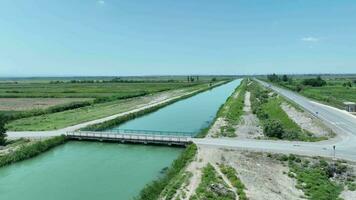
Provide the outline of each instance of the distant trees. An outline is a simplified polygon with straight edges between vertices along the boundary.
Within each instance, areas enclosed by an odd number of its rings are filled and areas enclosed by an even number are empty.
[[[0,145],[2,146],[6,144],[6,139],[7,135],[6,134],[6,130],[5,126],[7,119],[4,115],[0,114]]]
[[[292,79],[286,75],[278,76],[278,75],[274,73],[270,75],[267,75],[267,79],[272,82],[282,82],[280,81],[286,82],[290,82]]]
[[[352,85],[351,81],[347,81],[349,82],[344,82],[343,85],[343,87],[352,87]]]
[[[326,85],[327,84],[325,80],[324,80],[319,76],[316,78],[304,79],[302,82],[303,85],[306,85],[314,87],[321,87]]]
[[[187,82],[190,82],[199,81],[199,76],[187,76]]]
[[[279,82],[280,80],[279,76],[274,73],[270,75],[267,75],[267,79],[272,82]]]

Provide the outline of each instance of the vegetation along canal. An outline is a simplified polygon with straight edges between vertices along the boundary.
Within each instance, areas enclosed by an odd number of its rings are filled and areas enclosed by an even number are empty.
[[[219,108],[226,100],[240,83],[241,79],[239,79],[211,90],[202,93],[190,98],[183,100],[161,109],[158,111],[130,121],[113,128],[116,129],[152,130],[163,131],[192,132],[196,133],[203,128],[207,127],[214,118]]]
[[[56,200],[65,199],[69,200],[80,199],[92,200],[101,199],[133,199],[146,184],[162,175],[162,170],[170,165],[183,150],[176,148],[153,146],[99,143],[93,142],[76,142],[72,141],[31,159],[0,168],[0,199],[22,200],[49,199]],[[121,125],[120,128],[130,129],[197,132],[211,122],[219,108],[239,84],[241,80],[237,80],[173,104],[148,115],[133,120]]]

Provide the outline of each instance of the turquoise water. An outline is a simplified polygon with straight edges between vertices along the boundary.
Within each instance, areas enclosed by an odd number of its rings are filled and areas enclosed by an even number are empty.
[[[144,130],[167,131],[192,132],[196,133],[203,128],[207,127],[214,118],[219,108],[226,100],[240,83],[241,79],[238,79],[222,86],[213,89],[199,94],[190,98],[174,103],[155,112],[125,123],[112,129],[127,129]]]
[[[159,177],[163,168],[170,166],[173,160],[176,159],[183,149],[153,146],[115,144],[88,142],[69,142],[37,157],[5,167],[0,169],[0,200],[122,200],[131,199],[138,194],[141,189],[149,182]]]
[[[172,162],[181,153],[183,149],[164,147],[136,145],[131,145],[88,142],[69,142],[34,158],[8,166],[0,168],[0,200],[100,200],[125,200],[134,198],[146,184],[162,175],[162,169],[169,166]],[[220,106],[240,83],[240,79],[175,103],[143,117],[132,120],[120,126],[120,128],[128,129],[197,132],[208,125],[213,119]]]

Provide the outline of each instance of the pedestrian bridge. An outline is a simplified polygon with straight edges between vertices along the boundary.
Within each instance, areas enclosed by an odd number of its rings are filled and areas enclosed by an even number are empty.
[[[184,146],[191,142],[191,138],[196,134],[192,132],[179,132],[165,131],[143,130],[121,129],[112,129],[114,130],[100,131],[81,131],[67,132],[66,135],[69,139],[80,140],[91,140],[112,142],[129,143],[154,144]]]

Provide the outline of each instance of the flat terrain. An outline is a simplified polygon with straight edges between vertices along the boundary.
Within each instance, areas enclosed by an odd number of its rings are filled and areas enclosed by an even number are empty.
[[[181,187],[177,190],[177,196],[185,200],[194,199],[195,195],[201,193],[202,187],[206,174],[205,170],[207,165],[211,165],[220,178],[211,181],[210,184],[205,186],[206,190],[214,193],[204,199],[214,199],[213,195],[224,190],[226,195],[229,191],[238,191],[234,194],[240,198],[224,198],[226,199],[239,199],[262,200],[268,199],[279,200],[289,199],[293,200],[312,199],[312,200],[325,199],[336,200],[339,196],[346,200],[350,200],[354,198],[356,194],[354,189],[355,179],[355,162],[335,161],[314,157],[303,157],[299,156],[252,152],[225,148],[219,148],[203,146],[198,146],[198,153],[196,159],[187,166],[186,173],[191,174],[190,178],[183,183]],[[223,172],[222,165],[231,167],[240,183],[236,183]],[[331,166],[335,167],[335,171],[332,175],[326,173]],[[214,191],[214,185],[220,185],[220,191]]]
[[[93,100],[93,98],[0,98],[0,111],[26,111],[34,109],[45,109],[54,106],[76,102],[80,102]]]
[[[141,107],[145,106],[170,98],[178,96],[194,91],[208,87],[208,84],[202,84],[191,87],[187,87],[180,89],[158,93],[135,98],[112,101],[104,103],[100,103],[89,106],[84,107],[60,112],[45,114],[37,116],[20,119],[10,122],[6,127],[11,131],[36,131],[55,130],[97,119],[102,118],[135,109]]]
[[[298,91],[300,94],[312,99],[314,99],[320,102],[342,109],[344,108],[343,102],[349,101],[356,102],[356,76],[326,76],[328,75],[320,77],[326,81],[326,85],[322,86],[315,86],[303,85],[303,81],[307,79],[316,78],[312,76],[307,77],[299,76],[291,76],[289,81],[274,81],[278,84],[294,91]]]
[[[29,98],[36,98],[40,97],[45,98],[93,98],[108,97],[123,98],[127,97],[134,96],[168,90],[172,89],[176,89],[192,85],[191,83],[183,82],[175,82],[171,83],[167,82],[161,82],[125,83],[118,82],[120,83],[100,83],[73,83],[69,82],[59,83],[34,83],[21,82],[17,83],[0,83],[0,98],[12,98],[16,97]]]

